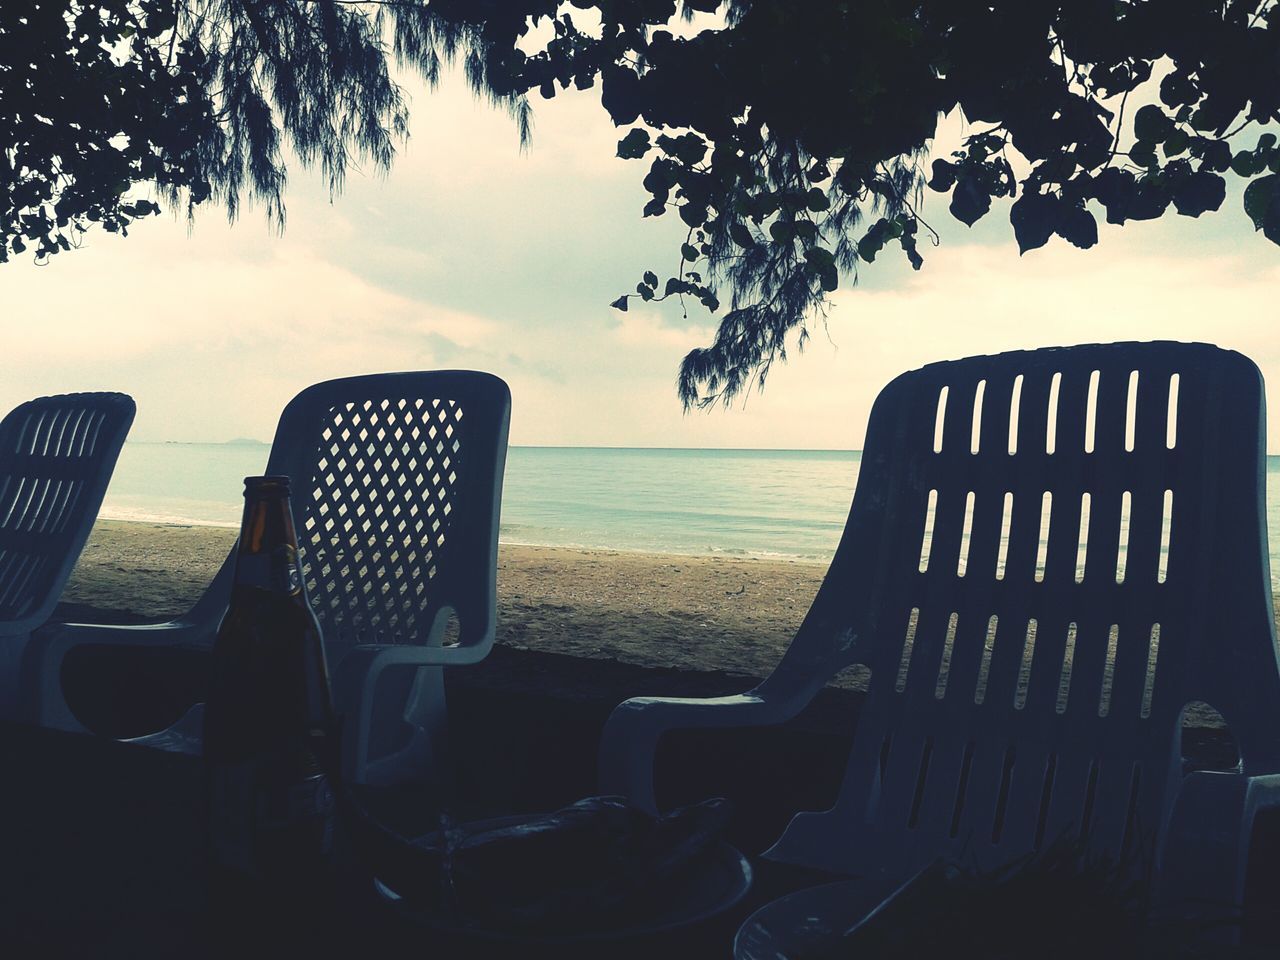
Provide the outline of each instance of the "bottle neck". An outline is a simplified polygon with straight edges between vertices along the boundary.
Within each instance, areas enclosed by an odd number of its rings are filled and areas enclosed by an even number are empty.
[[[260,492],[250,488],[245,492],[245,507],[237,550],[235,584],[290,596],[301,596],[302,587],[297,551],[297,543],[288,494],[276,490]]]

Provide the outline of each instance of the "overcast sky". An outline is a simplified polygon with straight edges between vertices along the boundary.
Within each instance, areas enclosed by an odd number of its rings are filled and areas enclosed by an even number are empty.
[[[0,321],[5,329],[0,404],[6,409],[34,395],[88,389],[125,390],[139,402],[132,440],[220,441],[243,436],[270,441],[280,409],[295,392],[318,379],[375,371],[464,366],[492,371],[510,382],[514,399],[512,443],[544,445],[857,448],[876,390],[898,373],[930,361],[1015,348],[1125,339],[1203,340],[1239,349],[1257,361],[1271,385],[1269,449],[1280,453],[1280,337],[1276,332],[1280,250],[1253,231],[1233,191],[1219,214],[1100,228],[1101,244],[1081,252],[1060,240],[1020,259],[1004,207],[997,206],[973,231],[949,218],[942,195],[927,196],[923,215],[944,233],[917,274],[889,252],[863,270],[860,286],[836,293],[826,333],[818,328],[806,352],[775,368],[766,389],[729,409],[683,415],[673,387],[679,360],[689,348],[709,342],[716,321],[699,308],[685,320],[674,302],[617,312],[607,305],[650,268],[666,277],[674,266],[684,227],[674,215],[642,220],[644,162],[614,159],[617,136],[592,89],[536,101],[533,149],[522,155],[511,119],[476,102],[455,77],[433,94],[412,83],[412,136],[387,178],[354,176],[332,205],[317,181],[294,169],[285,236],[270,232],[259,209],[229,227],[216,209],[202,211],[192,232],[167,214],[138,224],[126,240],[93,231],[83,247],[39,268],[22,256],[0,268]]]

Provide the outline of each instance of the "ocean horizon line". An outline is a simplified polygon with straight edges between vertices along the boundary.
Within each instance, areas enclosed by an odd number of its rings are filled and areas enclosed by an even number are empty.
[[[857,448],[797,447],[727,447],[604,445],[574,444],[512,444],[508,445],[509,449],[620,451],[669,452],[782,453],[824,453],[861,454],[862,450]],[[226,441],[198,440],[144,440],[128,439],[126,443],[136,445],[158,446],[169,445],[225,447],[250,446],[272,446],[269,442],[248,438],[234,438]]]
[[[755,453],[795,453],[856,454],[860,456],[864,451],[860,448],[786,447],[695,447],[565,444],[513,444],[508,444],[508,449],[562,451],[582,450],[587,451],[644,452]],[[126,440],[126,444],[141,446],[165,446],[170,445],[220,447],[272,446],[269,442],[248,438],[234,438],[226,441],[198,440]],[[1264,456],[1267,460],[1280,461],[1280,453],[1267,452]]]

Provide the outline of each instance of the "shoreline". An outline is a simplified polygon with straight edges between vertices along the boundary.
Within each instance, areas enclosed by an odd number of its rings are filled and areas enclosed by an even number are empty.
[[[533,547],[579,551],[602,551],[612,553],[650,557],[685,557],[757,560],[767,562],[792,563],[828,567],[831,558],[820,558],[806,555],[725,550],[705,552],[657,551],[573,543],[559,544],[505,538],[500,531],[499,538],[500,546]],[[125,524],[137,524],[151,527],[206,528],[238,531],[239,523],[164,516],[111,516],[108,508],[98,519],[98,523]]]

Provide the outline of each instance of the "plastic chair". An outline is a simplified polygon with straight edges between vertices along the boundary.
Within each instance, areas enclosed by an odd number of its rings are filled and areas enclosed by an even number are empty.
[[[265,472],[292,477],[292,502],[308,596],[320,624],[339,709],[346,713],[345,762],[352,783],[383,782],[427,768],[443,734],[443,666],[476,663],[488,653],[495,635],[497,537],[511,398],[503,380],[471,370],[353,376],[316,384],[296,396],[282,413]],[[191,612],[170,623],[136,626],[64,625],[43,632],[37,655],[28,659],[32,717],[44,725],[83,731],[63,693],[60,675],[62,660],[77,645],[210,647],[229,599],[235,550]],[[417,667],[399,730],[374,732],[375,689],[387,669]],[[142,740],[171,747],[199,749],[200,714],[196,710],[166,732]],[[456,615],[460,630],[456,639],[445,637],[450,616]],[[370,742],[391,746],[380,757],[371,752]]]
[[[771,676],[746,694],[710,700],[633,699],[620,705],[607,723],[600,754],[602,789],[654,809],[654,751],[662,734],[682,728],[776,724],[793,716],[841,669],[860,663],[872,670],[839,798],[830,811],[798,813],[766,857],[857,878],[874,902],[938,857],[990,869],[1075,832],[1091,851],[1147,864],[1167,900],[1194,896],[1241,905],[1254,816],[1280,800],[1280,694],[1264,511],[1264,404],[1261,374],[1248,358],[1204,344],[1128,343],[1016,352],[931,365],[896,378],[879,396],[870,417],[854,503],[827,576],[788,651]],[[1219,709],[1239,743],[1238,771],[1182,773],[1180,742],[1184,708],[1201,700]]]
[[[136,413],[133,399],[120,393],[81,393],[38,398],[18,406],[0,422],[0,717],[12,719],[18,712],[21,661],[33,631],[48,621],[91,531],[122,446]]]

